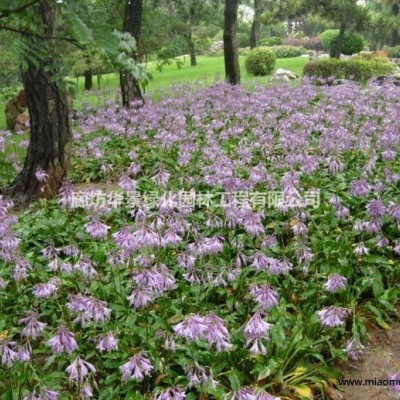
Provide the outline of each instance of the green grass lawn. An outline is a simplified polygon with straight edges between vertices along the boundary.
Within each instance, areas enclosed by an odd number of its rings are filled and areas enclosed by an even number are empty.
[[[153,79],[146,88],[146,93],[153,93],[159,88],[168,87],[173,84],[199,81],[205,84],[207,82],[212,83],[217,79],[224,79],[224,60],[222,56],[218,57],[208,57],[200,56],[197,58],[198,64],[196,67],[191,67],[189,58],[187,58],[179,70],[175,63],[164,67],[161,73],[158,71],[155,64],[148,64],[148,70],[152,74]],[[118,74],[107,74],[102,77],[101,84],[102,89],[108,88],[109,92],[100,97],[97,93],[87,94],[83,94],[83,78],[78,79],[79,94],[76,100],[77,106],[82,101],[87,101],[94,105],[103,105],[106,98],[114,98],[115,92],[119,85],[119,79]],[[295,57],[297,58],[278,59],[276,63],[276,68],[282,68],[290,70],[301,76],[304,65],[309,62],[307,58]],[[268,82],[268,77],[256,78],[249,75],[244,66],[245,57],[241,55],[240,59],[241,79],[243,83],[247,82],[251,83],[256,81],[262,84]],[[0,102],[0,129],[6,129],[4,109],[4,104]],[[94,86],[96,89],[96,79],[94,76]]]

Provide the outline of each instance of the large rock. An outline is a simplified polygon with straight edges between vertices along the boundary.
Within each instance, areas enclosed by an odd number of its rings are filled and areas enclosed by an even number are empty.
[[[24,91],[20,91],[17,96],[7,102],[5,107],[6,121],[7,129],[15,132],[16,128],[17,118],[24,113],[27,108],[27,101],[26,96]]]
[[[298,79],[298,75],[289,70],[288,70],[280,68],[275,71],[275,73],[270,77],[277,80],[288,81]]]

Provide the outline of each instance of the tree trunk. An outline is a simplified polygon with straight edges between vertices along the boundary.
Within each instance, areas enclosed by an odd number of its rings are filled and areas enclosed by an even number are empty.
[[[125,8],[123,26],[123,32],[128,32],[136,39],[137,47],[139,44],[139,38],[140,34],[143,0],[125,0]],[[143,97],[141,92],[140,85],[133,75],[123,70],[120,74],[120,82],[122,101],[122,105],[125,107],[130,107],[132,102],[139,100],[143,101]],[[131,56],[137,61],[137,55],[135,54]]]
[[[192,67],[197,65],[196,53],[195,44],[192,37],[192,29],[190,26],[190,30],[188,34],[188,44],[190,57],[191,65]]]
[[[399,38],[398,29],[393,27],[391,31],[390,46],[395,46],[399,44]],[[396,2],[392,4],[391,9],[392,15],[396,18],[398,17],[399,13],[399,4]]]
[[[89,69],[85,71],[84,76],[85,80],[84,85],[84,90],[90,91],[92,89],[93,85],[93,76],[92,71],[93,70]]]
[[[259,19],[262,12],[262,0],[254,0],[254,18],[251,29],[250,40],[250,49],[252,49],[258,47],[259,45],[260,24]]]
[[[37,65],[27,60],[27,69],[22,75],[23,86],[26,94],[30,120],[30,142],[27,155],[23,169],[6,193],[23,203],[40,198],[55,196],[63,179],[66,175],[70,164],[72,140],[72,133],[70,123],[70,106],[67,94],[61,87],[61,77],[52,54],[53,43],[47,42],[41,46],[46,46],[47,56],[39,60]],[[54,36],[55,18],[55,11],[54,2],[50,0],[42,0],[35,8],[35,12],[41,20],[45,28],[44,35],[49,36]],[[40,182],[35,174],[38,169],[44,170],[48,177],[45,182]]]
[[[240,73],[238,51],[236,40],[236,29],[238,9],[238,4],[239,0],[225,0],[224,21],[224,31],[223,35],[224,47],[224,53],[225,69],[226,79],[231,85],[240,84]]]
[[[340,27],[339,35],[336,43],[335,56],[335,58],[340,59],[341,53],[344,37],[346,26],[347,25],[343,22],[341,22]]]

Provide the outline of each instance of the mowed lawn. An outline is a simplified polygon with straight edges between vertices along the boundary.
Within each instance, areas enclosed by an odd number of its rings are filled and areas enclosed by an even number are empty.
[[[191,67],[189,57],[186,58],[182,66],[179,69],[174,61],[171,65],[164,66],[161,72],[156,69],[156,65],[152,63],[148,65],[148,69],[153,78],[146,88],[146,93],[154,93],[160,88],[168,87],[174,84],[194,82],[198,81],[203,84],[211,84],[217,79],[224,80],[224,60],[222,56],[218,57],[212,57],[198,56],[197,61],[198,65],[195,67]],[[79,94],[75,104],[78,105],[82,100],[87,101],[95,105],[104,103],[105,98],[115,98],[115,91],[119,85],[119,79],[118,74],[107,74],[102,76],[101,85],[101,89],[110,89],[103,96],[99,96],[99,93],[87,94],[83,94],[83,78],[78,79]],[[278,59],[276,63],[276,69],[281,68],[287,69],[296,73],[301,77],[304,65],[310,61],[306,58],[296,57],[297,58]],[[241,55],[240,59],[241,79],[244,84],[258,83],[263,84],[267,82],[269,77],[256,78],[249,75],[244,67],[245,57]],[[4,104],[0,103],[0,129],[6,129],[4,109]],[[97,81],[95,76],[93,80],[95,90],[97,87]]]

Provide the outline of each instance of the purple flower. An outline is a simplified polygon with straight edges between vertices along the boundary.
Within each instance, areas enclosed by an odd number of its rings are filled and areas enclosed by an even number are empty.
[[[255,298],[255,300],[262,309],[267,310],[277,305],[278,305],[278,293],[271,288],[267,283],[259,287],[256,285],[252,286],[250,290],[250,294]]]
[[[35,312],[31,312],[27,311],[27,317],[23,318],[19,320],[19,323],[25,325],[21,333],[22,336],[28,337],[34,339],[40,336],[42,333],[44,329],[47,324],[45,323],[39,322],[37,319],[37,313]]]
[[[98,240],[104,239],[107,237],[110,227],[104,224],[95,218],[92,218],[92,220],[84,225],[88,234],[90,234],[93,239]]]
[[[329,306],[331,307],[326,307],[321,310],[317,312],[322,326],[331,327],[336,327],[341,325],[345,322],[342,320],[350,314],[349,310],[341,307]]]
[[[207,329],[208,328],[204,317],[197,315],[191,314],[193,315],[186,316],[184,320],[180,323],[174,326],[173,325],[173,329],[178,336],[184,337],[190,341],[193,341],[201,338]]]
[[[44,182],[49,176],[43,169],[39,168],[37,168],[35,172],[35,176],[38,181],[40,182]]]
[[[363,242],[360,242],[355,248],[354,253],[358,256],[360,256],[364,254],[368,254],[369,253],[369,249],[366,247],[365,247]]]
[[[354,339],[350,339],[347,343],[346,347],[344,351],[345,351],[349,359],[356,361],[362,360],[363,357],[366,352],[365,347],[358,341]]]
[[[389,377],[389,385],[395,393],[400,394],[400,372],[396,372]]]
[[[367,180],[364,178],[360,178],[362,179],[356,180],[351,182],[350,189],[350,193],[354,195],[356,197],[363,197],[369,194],[369,193],[371,189],[369,185],[367,184]]]
[[[84,360],[82,360],[79,355],[72,364],[66,368],[66,371],[69,375],[69,380],[72,381],[79,383],[83,383],[85,379],[85,377],[91,374],[95,375],[96,371],[96,370],[94,366],[88,362]]]
[[[266,354],[266,349],[261,340],[262,339],[269,340],[268,333],[272,325],[264,321],[261,316],[260,312],[256,312],[253,316],[244,327],[244,334],[246,341],[246,347],[250,345],[253,341],[253,345],[249,351],[253,354]]]
[[[224,321],[213,312],[210,312],[204,319],[207,329],[204,333],[204,337],[207,342],[211,345],[215,344],[217,352],[230,350],[232,347],[229,336],[229,332],[224,325]]]
[[[149,359],[146,358],[146,353],[141,352],[136,355],[130,358],[128,362],[120,367],[120,370],[122,374],[122,379],[126,381],[132,378],[138,381],[143,381],[144,377],[149,375],[154,368],[151,363]]]
[[[59,393],[55,391],[49,390],[44,386],[32,393],[26,396],[24,396],[23,400],[56,400],[58,399]]]
[[[44,298],[48,298],[50,297],[57,292],[58,289],[61,282],[58,278],[51,278],[53,279],[46,283],[39,283],[34,285],[32,291],[35,296],[36,297],[40,299]]]
[[[367,208],[367,212],[370,217],[375,218],[382,218],[386,213],[386,209],[381,199],[376,199],[378,200],[372,200],[368,203]]]
[[[347,284],[347,278],[344,277],[338,274],[332,274],[324,285],[325,288],[330,292],[335,292],[346,288]]]
[[[132,179],[127,175],[122,175],[119,181],[119,186],[126,192],[131,192],[135,191],[137,183],[136,181]]]
[[[227,394],[224,398],[224,400],[258,400],[258,398],[254,391],[251,387],[243,387],[235,391]]]
[[[76,323],[80,322],[82,327],[85,327],[87,321],[92,321],[96,323],[101,323],[110,318],[111,310],[107,306],[106,302],[95,298],[92,296],[86,297],[80,294],[69,296],[69,299],[67,305],[69,309],[77,314],[77,316],[74,321]]]
[[[219,383],[219,382],[213,379],[213,372],[210,367],[208,374],[205,368],[195,363],[194,366],[187,367],[186,370],[187,378],[189,382],[188,385],[189,388],[198,387],[203,385],[208,386],[213,389],[215,389]]]
[[[21,345],[17,346],[17,359],[22,362],[30,360],[32,355],[32,349],[29,342],[28,342],[23,345]]]
[[[0,344],[0,352],[2,356],[2,365],[7,365],[8,369],[12,367],[14,361],[18,359],[18,353],[15,351],[16,347],[16,343],[14,342],[4,342]]]
[[[184,400],[186,396],[184,391],[181,387],[177,386],[169,388],[168,388],[157,394],[153,397],[153,400]]]
[[[96,347],[98,350],[107,352],[115,350],[118,348],[118,340],[116,339],[115,338],[111,332],[109,332],[105,334],[100,336],[98,340],[98,343]]]
[[[77,343],[75,340],[75,336],[72,332],[68,331],[65,326],[61,325],[58,328],[55,336],[46,342],[51,347],[53,354],[57,354],[61,353],[65,351],[66,353],[71,354],[78,348]]]

